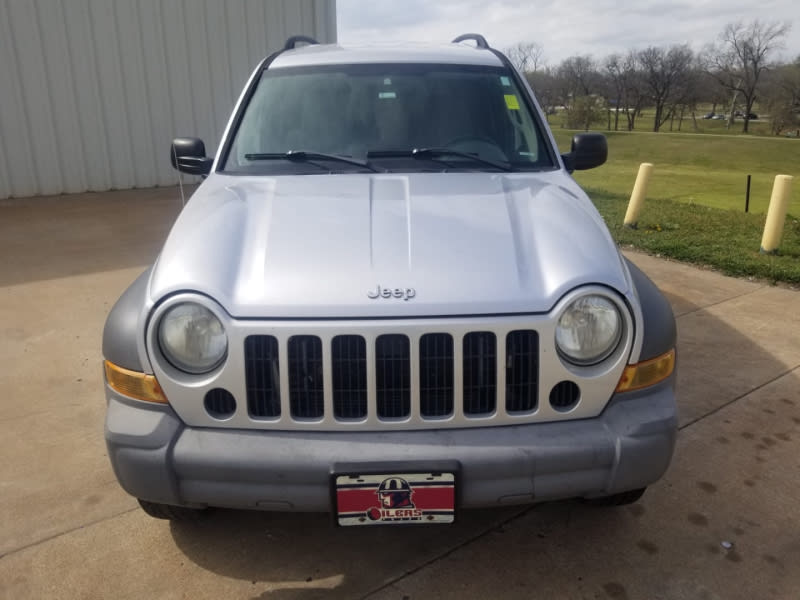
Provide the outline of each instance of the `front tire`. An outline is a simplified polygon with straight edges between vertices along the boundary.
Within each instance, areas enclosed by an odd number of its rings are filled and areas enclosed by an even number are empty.
[[[603,507],[623,506],[634,503],[640,499],[647,488],[641,488],[607,496],[594,498],[584,499],[585,503],[592,506]]]
[[[198,509],[164,504],[151,502],[141,499],[137,499],[141,507],[145,513],[154,518],[175,521],[191,522],[199,520],[206,511],[206,509]]]

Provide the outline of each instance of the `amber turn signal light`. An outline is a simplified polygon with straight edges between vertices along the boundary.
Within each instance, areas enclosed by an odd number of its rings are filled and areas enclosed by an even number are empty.
[[[654,385],[666,379],[673,373],[675,365],[675,350],[673,349],[668,352],[656,358],[638,363],[634,365],[630,365],[626,367],[619,381],[616,392],[626,392],[635,390]]]
[[[143,401],[166,404],[168,401],[155,376],[122,368],[106,360],[104,365],[106,380],[111,388],[122,395]]]

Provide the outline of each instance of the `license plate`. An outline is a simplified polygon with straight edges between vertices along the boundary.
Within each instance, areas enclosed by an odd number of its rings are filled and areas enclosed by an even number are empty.
[[[335,492],[338,524],[342,526],[417,524],[452,523],[455,515],[455,477],[453,473],[404,473],[400,474],[339,475],[335,476]]]

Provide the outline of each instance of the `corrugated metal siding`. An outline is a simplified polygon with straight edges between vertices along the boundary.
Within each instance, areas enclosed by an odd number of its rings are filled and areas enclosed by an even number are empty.
[[[174,136],[193,135],[205,139],[208,152],[214,153],[234,103],[253,68],[264,56],[281,47],[289,35],[308,34],[324,43],[336,40],[335,0],[85,0],[0,0],[0,198],[175,184],[176,176],[168,161],[169,143]]]

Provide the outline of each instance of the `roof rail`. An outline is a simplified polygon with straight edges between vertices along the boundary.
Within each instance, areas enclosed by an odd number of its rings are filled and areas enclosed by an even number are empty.
[[[308,36],[300,35],[296,35],[288,38],[284,46],[284,50],[290,50],[295,49],[299,42],[304,42],[310,45],[318,45],[319,43],[317,40]]]
[[[463,41],[470,40],[475,40],[477,48],[485,49],[489,49],[490,47],[488,43],[482,34],[470,33],[459,35],[459,36],[452,40],[452,43],[459,43]]]

